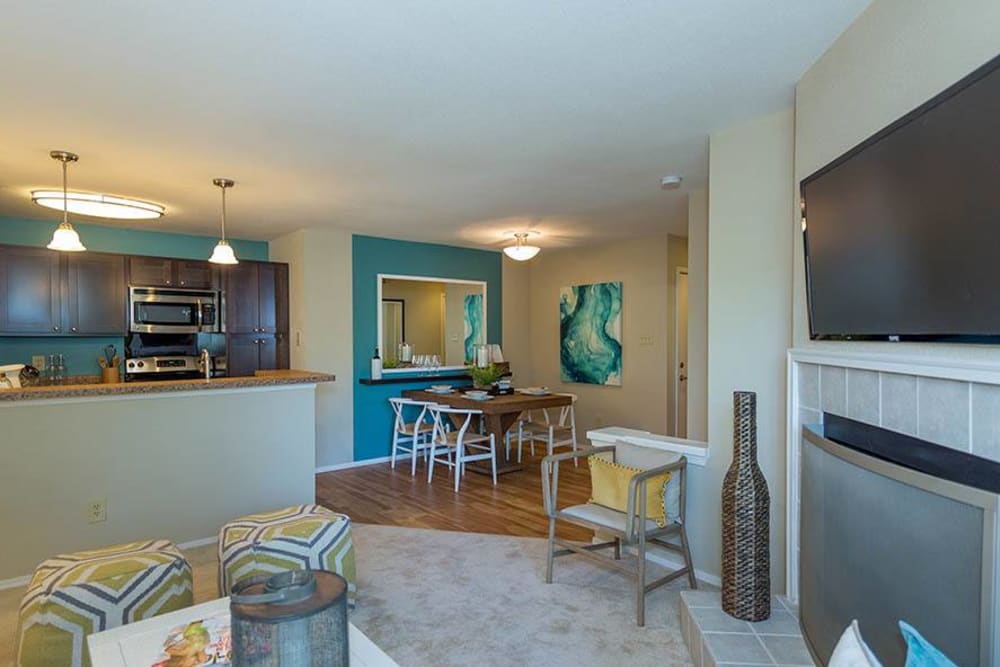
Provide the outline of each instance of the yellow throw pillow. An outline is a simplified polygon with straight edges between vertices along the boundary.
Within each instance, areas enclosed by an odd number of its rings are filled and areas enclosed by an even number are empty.
[[[632,477],[643,470],[639,468],[622,465],[592,454],[588,459],[591,477],[592,491],[590,502],[622,512],[627,512],[627,505],[629,484]],[[666,527],[666,486],[671,477],[671,473],[667,472],[646,480],[646,518],[653,521],[660,527]],[[639,506],[637,498],[635,510],[638,516]]]

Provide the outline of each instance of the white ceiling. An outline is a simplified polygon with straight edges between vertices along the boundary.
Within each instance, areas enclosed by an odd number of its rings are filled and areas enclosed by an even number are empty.
[[[331,225],[376,235],[474,245],[496,244],[504,231],[536,227],[543,247],[659,232],[686,234],[686,192],[707,183],[707,134],[736,122],[791,105],[795,81],[864,8],[870,0],[419,0],[377,3],[358,1],[191,0],[153,1],[7,0],[0,21],[0,214],[54,220],[57,215],[29,203],[28,189],[60,184],[59,166],[46,155],[51,148],[76,151],[82,160],[70,168],[70,187],[138,197],[166,204],[169,214],[159,222],[105,224],[215,234],[219,194],[210,179],[229,176],[238,182],[228,198],[231,236],[267,239],[301,227]],[[673,172],[686,176],[680,191],[660,191],[658,178]]]

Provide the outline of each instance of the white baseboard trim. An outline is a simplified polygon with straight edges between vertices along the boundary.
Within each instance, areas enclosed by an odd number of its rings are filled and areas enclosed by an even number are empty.
[[[32,575],[23,576],[0,580],[0,590],[23,587],[27,586],[31,579]]]
[[[22,576],[0,580],[0,590],[23,587],[27,586],[33,575],[26,575]],[[219,540],[217,536],[198,539],[178,544],[177,547],[181,550],[190,549],[205,546],[216,543]]]
[[[195,548],[217,543],[218,539],[218,536],[212,536],[178,544],[177,547],[182,550]]]
[[[325,466],[318,466],[315,471],[318,474],[328,472],[348,469],[383,463],[391,461],[391,456],[386,456],[377,458],[348,462]]]
[[[647,551],[647,560],[668,568],[675,569],[681,568],[684,564],[681,558],[668,552],[651,551]],[[695,567],[695,573],[696,579],[705,583],[721,587],[721,580],[720,576],[708,573]],[[634,553],[634,548],[629,547],[625,550]]]

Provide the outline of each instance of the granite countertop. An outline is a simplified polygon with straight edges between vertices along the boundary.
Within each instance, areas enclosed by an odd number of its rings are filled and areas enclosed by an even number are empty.
[[[14,389],[6,388],[0,389],[0,402],[46,399],[162,393],[261,387],[300,384],[308,384],[335,381],[335,376],[331,374],[300,370],[273,370],[269,371],[257,371],[255,376],[221,378],[136,382],[123,382],[108,384],[90,383],[36,386]]]

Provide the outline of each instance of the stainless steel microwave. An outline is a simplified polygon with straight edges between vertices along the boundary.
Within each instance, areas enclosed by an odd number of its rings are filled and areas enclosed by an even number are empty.
[[[129,292],[130,331],[141,333],[215,333],[224,331],[222,312],[224,311],[222,293],[218,291],[191,290],[153,287],[131,286]]]

